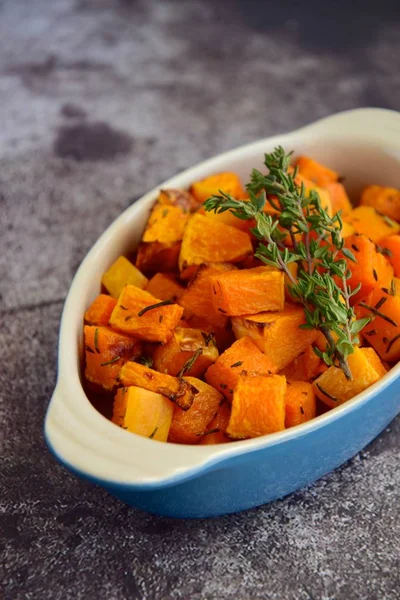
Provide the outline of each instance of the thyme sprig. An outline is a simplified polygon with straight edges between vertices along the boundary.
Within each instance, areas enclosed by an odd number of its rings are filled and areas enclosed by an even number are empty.
[[[290,282],[289,289],[293,297],[303,304],[305,315],[305,323],[302,328],[320,330],[328,341],[324,352],[314,347],[315,353],[328,365],[335,365],[342,369],[347,379],[352,378],[347,359],[359,342],[358,334],[371,319],[365,318],[356,320],[354,309],[350,306],[350,298],[359,291],[360,285],[351,291],[348,281],[351,276],[348,261],[357,262],[353,253],[345,247],[342,235],[342,221],[340,211],[331,217],[323,207],[317,190],[306,191],[304,183],[296,183],[297,170],[290,167],[291,153],[286,153],[282,147],[277,147],[272,153],[266,154],[264,163],[268,170],[267,175],[254,168],[248,185],[249,201],[239,201],[222,191],[205,202],[205,210],[220,213],[230,210],[238,219],[255,221],[252,232],[259,241],[255,256],[267,265],[273,266],[284,272]],[[295,277],[289,267],[290,263],[298,263],[297,277]]]

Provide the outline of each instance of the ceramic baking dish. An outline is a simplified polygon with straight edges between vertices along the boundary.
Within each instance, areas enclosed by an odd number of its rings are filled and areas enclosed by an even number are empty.
[[[58,381],[45,418],[45,438],[50,449],[59,461],[74,473],[103,487],[128,504],[153,513],[178,517],[203,517],[235,512],[272,501],[314,481],[351,458],[383,430],[400,410],[400,363],[379,382],[352,400],[309,422],[288,430],[256,439],[213,446],[186,446],[162,443],[132,434],[114,425],[94,409],[85,395],[81,382],[82,324],[84,311],[99,292],[101,275],[120,254],[134,250],[139,241],[151,207],[159,192],[157,187],[128,208],[103,234],[84,259],[73,281],[65,305],[60,328]],[[356,198],[362,186],[372,183],[400,187],[400,114],[382,109],[361,109],[335,115],[293,132],[255,142],[218,156],[187,170],[161,185],[161,188],[186,188],[194,181],[219,171],[230,170],[237,172],[246,182],[252,167],[262,167],[263,155],[279,144],[298,153],[307,154],[327,164],[345,177],[347,190]]]

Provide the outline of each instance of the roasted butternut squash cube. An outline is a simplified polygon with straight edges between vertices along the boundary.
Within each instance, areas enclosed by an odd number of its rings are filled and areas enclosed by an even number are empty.
[[[324,185],[323,188],[329,193],[331,201],[331,205],[333,214],[335,214],[341,210],[342,216],[348,215],[352,210],[352,206],[348,196],[345,188],[342,183],[335,181]]]
[[[394,362],[400,360],[400,295],[396,294],[392,296],[393,288],[383,288],[377,287],[365,300],[362,304],[356,307],[356,313],[358,318],[367,317],[371,317],[371,322],[364,328],[363,333],[368,342],[375,350],[383,361]]]
[[[303,307],[286,304],[282,312],[265,312],[253,315],[232,318],[232,328],[237,339],[248,336],[279,370],[283,369],[316,340],[316,330],[303,329],[299,326],[305,323]]]
[[[322,186],[338,181],[339,177],[338,173],[315,160],[305,156],[301,156],[296,160],[296,164],[299,170],[299,173],[316,184]]]
[[[231,327],[229,322],[224,325],[224,327],[217,327],[204,318],[194,315],[180,322],[180,327],[187,327],[201,330],[203,333],[213,337],[219,352],[223,351],[231,345],[235,340]]]
[[[122,385],[128,387],[133,385],[139,387],[161,394],[177,405],[184,411],[190,409],[197,391],[197,389],[182,378],[173,377],[170,375],[156,371],[144,365],[130,361],[124,365],[119,374],[119,379]]]
[[[181,241],[168,243],[153,242],[149,243],[140,243],[137,253],[136,262],[137,268],[147,272],[168,271],[175,271],[178,267],[178,262],[181,246]]]
[[[173,415],[173,404],[167,399],[163,395],[137,387],[136,386],[119,388],[114,399],[112,422],[133,433],[166,443]]]
[[[288,381],[285,399],[285,427],[288,428],[298,425],[313,419],[316,415],[316,399],[313,387],[310,383],[302,381]]]
[[[242,261],[253,251],[251,241],[249,234],[234,227],[217,222],[200,214],[195,214],[188,223],[184,233],[179,259],[179,268],[181,271],[192,265],[199,265],[203,263],[236,263]]]
[[[211,445],[221,443],[226,443],[231,441],[229,437],[225,433],[228,426],[231,412],[231,408],[228,402],[223,401],[219,408],[217,413],[213,419],[208,425],[204,434],[201,439],[200,445]]]
[[[168,206],[177,206],[183,209],[188,212],[193,212],[199,208],[199,204],[193,196],[193,195],[188,192],[184,190],[176,189],[162,189],[159,194],[158,201],[161,205]]]
[[[370,238],[373,242],[378,243],[389,236],[399,233],[400,229],[400,225],[387,217],[378,213],[372,206],[359,206],[351,211],[344,219],[345,221],[353,226],[356,233],[363,234]]]
[[[146,291],[131,285],[124,286],[124,288],[112,313],[110,320],[110,325],[121,331],[135,336],[140,339],[151,342],[159,342],[164,343],[169,340],[183,313],[183,309],[176,304],[163,305],[161,300],[157,299]]]
[[[92,325],[104,326],[108,325],[111,314],[117,303],[117,300],[113,297],[105,294],[101,294],[95,298],[95,299],[85,313],[84,319],[87,324]]]
[[[342,370],[336,366],[331,366],[314,381],[313,385],[316,396],[328,406],[333,407],[340,405],[363,391],[380,379],[380,376],[369,359],[368,355],[359,348],[355,348],[353,354],[349,355],[348,362],[352,376],[352,380],[347,380]]]
[[[279,369],[269,358],[262,353],[249,337],[243,337],[235,342],[226,350],[219,357],[214,364],[209,367],[205,376],[207,382],[221,392],[231,402],[234,390],[237,384],[239,377],[242,373],[251,375],[262,374],[266,375],[276,373]]]
[[[371,347],[364,347],[359,349],[364,353],[367,358],[369,363],[372,365],[381,378],[386,374],[388,370],[379,357],[375,350]]]
[[[381,242],[381,246],[387,252],[386,255],[388,259],[394,270],[395,277],[400,277],[400,235],[394,235],[387,238]]]
[[[103,276],[102,279],[102,283],[107,290],[114,298],[118,298],[126,284],[133,285],[139,288],[144,288],[147,284],[148,280],[130,261],[123,256],[120,256],[111,266]]]
[[[240,375],[233,396],[231,414],[227,430],[227,435],[234,439],[252,438],[280,431],[285,429],[285,412],[286,380],[284,376],[276,375],[267,376],[263,375],[250,376],[246,375]]]
[[[176,405],[174,411],[168,441],[176,443],[189,444],[196,444],[200,443],[204,434],[207,430],[207,425],[213,418],[217,412],[224,397],[211,386],[196,378],[190,377],[184,377],[187,383],[198,391],[189,410],[184,411]]]
[[[396,221],[400,221],[400,190],[394,188],[375,185],[370,185],[364,189],[361,196],[360,203],[363,206],[373,207],[378,212]]]
[[[228,319],[226,315],[214,307],[213,299],[212,276],[235,269],[231,264],[217,264],[201,265],[196,274],[190,282],[187,288],[179,298],[179,303],[184,309],[185,319],[194,316],[205,319],[215,327],[223,329],[226,327]]]
[[[172,336],[166,344],[157,347],[153,354],[154,368],[158,371],[175,376],[181,373],[189,376],[200,377],[204,374],[208,367],[215,362],[219,354],[213,337],[204,332],[194,329],[177,327],[174,331]]]
[[[238,199],[245,197],[245,191],[238,175],[231,172],[222,172],[210,176],[202,180],[193,183],[190,191],[198,202],[202,203],[214,195],[219,195],[222,191],[232,196],[233,198]]]
[[[162,300],[170,300],[177,302],[184,290],[183,286],[179,284],[175,276],[169,273],[156,273],[149,281],[146,287],[146,291],[153,295],[153,296]]]
[[[360,283],[361,287],[358,293],[352,297],[352,303],[355,304],[363,299],[374,290],[377,285],[384,287],[389,287],[393,278],[393,269],[386,257],[377,251],[374,243],[364,235],[354,235],[346,239],[346,246],[355,256],[357,262],[349,261],[349,267],[352,274],[348,282],[349,287],[354,290]],[[338,285],[341,285],[341,281],[337,281]]]
[[[187,211],[178,206],[171,205],[169,206],[156,203],[153,207],[146,227],[142,237],[142,242],[147,243],[158,242],[164,244],[170,244],[182,240],[184,231],[190,215]]]
[[[342,225],[342,238],[345,239],[355,234],[355,231],[354,226],[346,222],[343,222]]]
[[[285,375],[288,381],[292,382],[295,381],[308,382],[316,377],[320,372],[322,362],[315,353],[312,346],[309,346],[281,371],[280,374]],[[324,340],[326,342],[325,337]]]
[[[285,289],[284,275],[281,271],[269,269],[268,267],[255,267],[257,268],[223,272],[213,276],[212,281],[214,307],[224,315],[233,316],[239,316],[245,314],[253,314],[265,311],[273,311],[282,310],[284,305]]]
[[[88,381],[101,386],[107,390],[112,390],[116,385],[120,370],[123,364],[128,360],[137,358],[141,353],[143,348],[143,344],[133,337],[124,335],[114,331],[107,327],[100,327],[85,325],[84,330],[85,354],[86,365],[85,368],[85,376]]]

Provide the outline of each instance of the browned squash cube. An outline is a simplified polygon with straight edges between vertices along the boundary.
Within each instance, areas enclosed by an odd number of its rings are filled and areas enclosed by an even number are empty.
[[[122,385],[127,387],[132,386],[136,386],[142,388],[161,394],[169,399],[170,401],[175,403],[184,411],[189,409],[193,402],[197,389],[182,378],[177,378],[167,374],[161,373],[141,364],[130,361],[124,365],[119,374],[119,379]]]
[[[174,331],[172,336],[166,344],[157,347],[153,355],[154,367],[157,371],[175,376],[179,374],[197,377],[201,377],[212,363],[213,364],[218,357],[218,350],[214,342],[213,337],[204,332],[196,329],[177,327]]]
[[[280,370],[284,368],[315,341],[316,335],[316,330],[300,329],[300,325],[304,324],[305,320],[303,307],[287,304],[282,312],[264,312],[256,315],[232,318],[232,324],[233,330],[237,339],[248,335],[260,349]]]
[[[84,328],[85,356],[86,361],[85,376],[88,381],[101,386],[107,390],[112,390],[117,383],[117,379],[122,366],[126,361],[137,358],[141,354],[143,347],[143,343],[134,338],[114,331],[107,327],[99,327],[86,325]]]
[[[194,398],[192,406],[186,412],[177,406],[175,407],[168,439],[169,442],[188,444],[196,444],[200,443],[204,434],[207,430],[208,423],[213,419],[217,412],[223,399],[222,395],[211,386],[196,378],[188,377],[184,380],[198,391]]]
[[[190,318],[194,315],[197,317],[203,318],[216,327],[222,329],[226,327],[228,320],[226,315],[214,306],[213,299],[212,276],[234,269],[232,265],[215,263],[217,264],[202,265],[198,268],[197,272],[186,289],[179,298],[179,303],[185,310],[185,318]]]

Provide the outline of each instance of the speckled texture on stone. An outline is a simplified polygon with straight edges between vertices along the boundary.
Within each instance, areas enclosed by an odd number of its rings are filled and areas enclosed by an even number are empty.
[[[147,599],[175,599],[396,600],[400,593],[400,501],[399,418],[357,458],[311,487],[273,504],[243,514],[210,520],[187,522],[153,517],[130,509],[95,487],[72,477],[48,454],[42,436],[43,415],[55,381],[58,326],[63,301],[76,268],[99,234],[133,199],[181,169],[238,144],[295,127],[342,109],[372,105],[400,109],[400,18],[397,1],[340,3],[336,0],[268,3],[254,0],[184,1],[174,0],[3,0],[0,4],[0,98],[2,115],[0,133],[0,342],[1,454],[1,596],[8,600]]]

